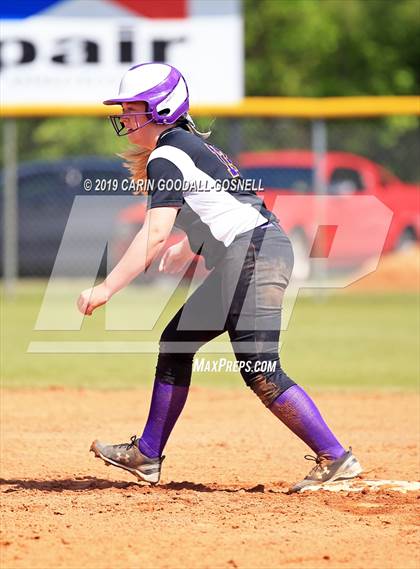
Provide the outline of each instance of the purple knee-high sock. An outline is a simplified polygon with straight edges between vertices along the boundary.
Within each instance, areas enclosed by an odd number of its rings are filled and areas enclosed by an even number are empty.
[[[321,455],[333,460],[339,458],[346,452],[329,428],[325,422],[315,404],[303,389],[297,385],[293,385],[285,391],[271,404],[269,408],[288,428],[308,445],[318,456]]]
[[[177,386],[165,383],[156,378],[154,384],[150,409],[148,419],[143,434],[138,443],[139,449],[142,453],[150,458],[155,458],[161,456],[163,450],[174,426],[183,408],[187,398],[189,388],[184,386]]]

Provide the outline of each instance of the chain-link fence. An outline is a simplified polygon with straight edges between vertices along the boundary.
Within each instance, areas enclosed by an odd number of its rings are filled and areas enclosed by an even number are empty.
[[[244,176],[260,180],[264,189],[261,193],[269,207],[273,207],[284,228],[294,239],[296,256],[302,258],[301,279],[308,278],[310,273],[310,257],[325,257],[328,269],[357,266],[369,256],[369,247],[362,247],[360,242],[369,240],[373,228],[366,223],[362,232],[357,224],[353,227],[358,237],[330,256],[336,222],[329,220],[329,212],[324,209],[322,219],[311,201],[314,194],[324,194],[335,197],[354,196],[374,196],[393,211],[391,227],[384,232],[384,252],[395,250],[417,240],[420,232],[418,183],[420,179],[419,117],[411,115],[390,117],[317,120],[289,118],[237,117],[199,117],[196,124],[202,130],[212,130],[210,142],[224,150],[240,167]],[[124,149],[126,139],[113,140],[114,134],[104,118],[68,117],[64,119],[9,119],[3,142],[3,154],[8,166],[15,158],[17,167],[17,192],[14,203],[6,184],[14,186],[6,167],[1,176],[2,195],[1,206],[2,269],[13,273],[16,263],[18,276],[49,277],[61,245],[65,244],[66,275],[79,276],[91,271],[94,262],[102,275],[106,271],[105,253],[111,254],[113,260],[120,256],[142,223],[145,213],[145,198],[130,195],[127,173],[115,153]],[[321,234],[314,229],[314,222],[323,227],[321,252],[314,241]],[[370,212],[362,208],[358,215],[362,218],[370,217]],[[348,209],[347,219],[351,223],[355,211]],[[16,150],[13,158],[13,135],[15,128]]]
[[[333,119],[326,121],[327,139],[327,151],[354,153],[374,161],[383,166],[403,181],[416,183],[420,182],[420,165],[419,161],[420,141],[419,118],[414,116],[398,116],[381,118],[341,120]],[[208,126],[212,131],[212,141],[233,156],[245,151],[256,152],[293,149],[310,150],[313,144],[313,121],[301,119],[265,118],[228,118],[204,119],[200,118],[199,123],[206,130]]]

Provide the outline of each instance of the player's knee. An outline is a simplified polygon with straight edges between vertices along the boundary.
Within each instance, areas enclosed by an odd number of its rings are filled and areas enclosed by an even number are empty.
[[[274,373],[269,375],[265,374],[260,374],[256,377],[252,378],[247,384],[261,400],[266,407],[269,407],[275,400],[280,395],[295,383],[279,366]]]

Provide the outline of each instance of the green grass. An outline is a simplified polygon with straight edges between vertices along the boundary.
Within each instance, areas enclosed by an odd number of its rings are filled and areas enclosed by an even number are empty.
[[[281,353],[283,366],[292,373],[296,381],[305,384],[323,387],[416,389],[418,385],[420,356],[419,301],[417,295],[412,293],[390,294],[344,294],[339,292],[322,302],[309,298],[298,300],[288,331],[284,336],[284,345]]]
[[[415,294],[336,294],[321,300],[306,296],[299,297],[293,311],[288,330],[282,333],[281,359],[284,369],[301,385],[316,388],[379,388],[414,389],[418,386],[419,360],[419,304]],[[36,331],[34,328],[46,284],[41,281],[20,281],[14,299],[2,299],[2,384],[7,387],[31,387],[64,386],[112,389],[150,385],[153,379],[157,354],[125,354],[117,353],[95,354],[40,354],[27,352],[29,343],[35,341],[157,341],[166,322],[182,302],[182,294],[170,302],[152,332],[128,331],[105,331],[104,311],[98,311],[93,318],[86,318],[80,331]],[[238,373],[194,373],[193,384],[221,387],[242,387],[242,379]],[[146,317],[151,306],[160,300],[163,291],[152,286],[135,291],[136,299],[141,301],[141,317]],[[219,358],[209,353],[206,358]]]

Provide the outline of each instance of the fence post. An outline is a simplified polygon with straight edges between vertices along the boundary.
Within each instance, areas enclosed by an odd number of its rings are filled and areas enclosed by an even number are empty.
[[[315,218],[315,222],[317,226],[323,225],[325,218],[325,203],[322,197],[327,194],[327,189],[325,167],[327,147],[328,143],[327,138],[327,129],[325,119],[317,119],[312,121],[312,149],[314,156],[314,189],[316,197]],[[326,259],[318,259],[314,269],[314,278],[316,282],[322,283],[326,279],[327,275]],[[324,250],[323,244],[319,243],[321,250]],[[320,296],[323,296],[321,291],[324,289],[319,288]]]
[[[5,296],[11,296],[15,293],[16,281],[18,273],[18,207],[17,184],[17,123],[15,118],[4,120],[3,132],[4,164],[4,197],[3,218],[4,234],[3,241],[4,245],[3,256],[3,264],[5,291]]]

